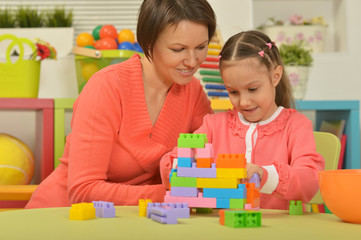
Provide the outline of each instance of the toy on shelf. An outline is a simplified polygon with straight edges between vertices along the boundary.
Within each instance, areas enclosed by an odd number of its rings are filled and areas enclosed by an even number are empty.
[[[200,208],[230,208],[259,210],[260,202],[260,178],[256,173],[248,183],[240,184],[247,178],[245,154],[219,154],[214,162],[214,151],[211,143],[210,145],[205,134],[180,134],[178,141],[178,164],[176,168],[171,170],[170,179],[171,190],[167,192],[163,202],[187,202],[189,207]]]
[[[143,53],[143,51],[135,40],[135,35],[132,30],[128,29],[123,29],[118,32],[115,26],[110,24],[104,25],[98,25],[92,30],[92,34],[85,32],[80,33],[76,38],[76,46],[81,47],[94,49],[101,50],[114,50],[118,49],[131,50],[137,51]]]
[[[178,222],[178,218],[189,218],[190,216],[190,210],[187,204],[188,203],[148,203],[147,208],[147,217],[157,222],[165,224],[177,224]]]
[[[6,134],[0,134],[0,185],[20,185],[29,184],[33,178],[34,170],[34,156],[31,150],[27,145],[17,138],[13,136]]]
[[[302,201],[297,201],[291,200],[289,206],[289,215],[303,215],[303,208]]]
[[[257,211],[238,211],[224,210],[220,210],[219,213],[220,218],[219,219],[219,223],[222,225],[235,228],[250,227],[260,227],[261,225],[261,212]]]
[[[223,83],[219,69],[219,56],[222,48],[224,44],[222,37],[219,30],[216,30],[215,34],[211,40],[208,46],[208,54],[206,60],[201,64],[199,69],[197,70],[196,77],[200,79],[205,91],[210,99],[225,99],[229,100],[228,93]]]

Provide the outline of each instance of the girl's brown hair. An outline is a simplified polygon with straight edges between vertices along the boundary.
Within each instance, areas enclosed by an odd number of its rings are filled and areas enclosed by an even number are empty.
[[[203,24],[208,26],[208,36],[210,41],[214,34],[216,27],[216,18],[213,10],[209,3],[205,0],[144,0],[140,8],[139,13],[137,27],[137,40],[143,50],[145,55],[148,59],[152,59],[153,47],[160,33],[169,25],[175,25],[184,20]]]
[[[247,31],[241,32],[235,35],[228,39],[223,48],[221,52],[220,64],[220,68],[225,67],[231,62],[244,59],[252,57],[256,58],[267,67],[268,71],[280,65],[284,67],[283,63],[280,56],[278,49],[274,42],[266,35],[258,31],[253,30],[251,31]],[[286,108],[295,108],[295,104],[292,92],[292,88],[289,80],[287,75],[283,69],[283,73],[279,83],[276,87],[276,97],[275,101],[278,106],[282,106]]]

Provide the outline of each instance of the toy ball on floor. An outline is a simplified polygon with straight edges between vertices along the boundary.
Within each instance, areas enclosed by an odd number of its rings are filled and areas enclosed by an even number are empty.
[[[21,141],[15,137],[5,134],[0,134],[0,185],[15,185],[28,184],[31,182],[34,172],[34,156],[32,152],[28,146]]]

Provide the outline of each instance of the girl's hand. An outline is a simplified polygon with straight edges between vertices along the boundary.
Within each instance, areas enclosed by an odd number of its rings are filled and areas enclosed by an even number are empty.
[[[263,168],[262,168],[259,166],[251,163],[247,163],[246,165],[247,173],[247,181],[251,178],[254,173],[257,173],[259,175],[260,179],[262,179],[263,173]]]

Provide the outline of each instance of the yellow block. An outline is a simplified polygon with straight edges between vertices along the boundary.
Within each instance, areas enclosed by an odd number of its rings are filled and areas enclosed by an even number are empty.
[[[231,103],[229,99],[211,99],[211,106],[213,110],[224,110],[233,109],[233,105]]]
[[[232,178],[227,179],[225,178],[220,179],[218,178],[197,178],[197,188],[237,188],[239,183],[240,183],[240,179]]]
[[[93,203],[79,203],[75,204],[72,204],[69,214],[69,219],[72,220],[81,220],[94,219],[96,215],[96,211]]]
[[[319,212],[318,204],[311,204],[312,212],[316,213],[320,213]]]
[[[233,178],[242,179],[247,177],[247,172],[245,168],[218,168],[216,169],[217,173],[217,178]]]
[[[146,217],[148,203],[153,201],[150,200],[152,199],[139,199],[139,204],[138,202],[139,210],[139,217]]]

